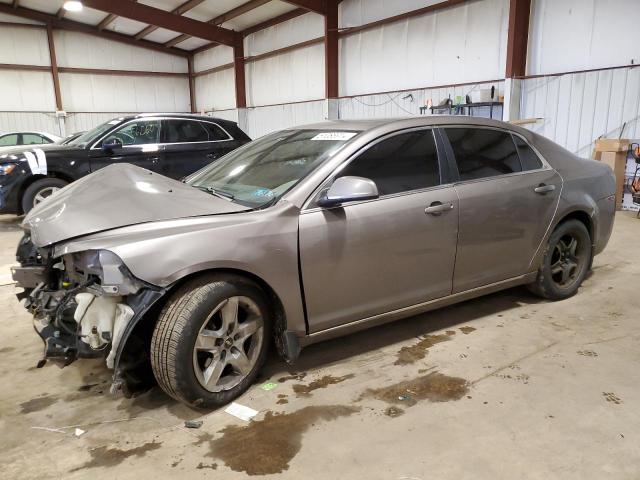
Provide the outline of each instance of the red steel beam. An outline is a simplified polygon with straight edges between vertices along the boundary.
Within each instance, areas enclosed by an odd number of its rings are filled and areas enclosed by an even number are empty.
[[[53,80],[54,92],[55,93],[56,109],[59,111],[63,110],[60,86],[57,62],[56,57],[55,46],[53,36],[53,31],[52,27],[49,23],[47,26],[47,35],[50,58],[51,72]]]
[[[339,43],[338,20],[338,0],[326,0],[327,12],[324,18],[324,29],[325,33],[324,37],[325,49],[325,97],[332,99],[339,97]]]
[[[90,25],[66,19],[58,19],[56,16],[33,10],[20,7],[14,9],[10,4],[0,4],[0,13],[4,13],[44,23],[49,24],[54,28],[79,32],[126,44],[149,49],[166,53],[171,53],[185,58],[191,54],[184,50],[174,48],[168,49],[160,44],[144,40],[136,41],[133,37],[108,30],[100,30]]]
[[[245,69],[244,44],[242,36],[238,36],[233,49],[234,57],[235,88],[236,100],[236,108],[246,108],[247,103],[246,98]]]
[[[132,2],[128,0],[82,0],[85,6],[122,17],[175,31],[233,47],[236,37],[235,32],[182,16],[143,4]]]
[[[272,0],[251,0],[231,10],[211,19],[207,23],[218,26],[230,20],[270,2]],[[174,46],[182,42],[191,37],[190,35],[182,34],[168,41],[164,45],[169,47]],[[208,44],[212,47],[216,45]]]
[[[507,47],[506,70],[505,74],[506,78],[520,77],[526,75],[526,66],[528,45],[529,27],[529,23],[531,7],[531,0],[510,0],[508,36]]]
[[[285,2],[296,6],[304,9],[308,11],[323,15],[325,15],[327,11],[327,0],[284,0]]]
[[[189,0],[172,10],[172,13],[179,15],[183,15],[183,14],[199,5],[206,0]],[[158,26],[154,25],[149,25],[133,36],[138,40],[145,37],[159,28]]]
[[[189,85],[190,103],[191,113],[196,113],[197,111],[195,92],[195,85],[194,66],[193,64],[194,60],[192,55],[188,59],[188,79]]]

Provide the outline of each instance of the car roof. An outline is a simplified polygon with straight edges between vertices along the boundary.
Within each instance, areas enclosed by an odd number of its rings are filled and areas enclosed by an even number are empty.
[[[292,130],[306,129],[313,130],[337,130],[335,129],[358,131],[366,131],[381,127],[409,128],[423,126],[450,125],[470,125],[496,127],[517,131],[521,130],[511,124],[496,120],[486,118],[457,115],[427,115],[421,116],[394,118],[335,120],[321,122],[289,128]]]
[[[138,118],[168,117],[189,119],[207,121],[211,122],[212,121],[224,123],[237,123],[232,121],[223,119],[216,117],[206,115],[183,113],[165,112],[167,113],[143,113],[132,115],[127,115],[116,118],[121,118],[124,120],[128,120]]]
[[[30,130],[26,131],[20,131],[4,132],[0,132],[0,136],[10,135],[17,134],[34,134],[44,136],[50,138],[59,138],[58,136],[47,132],[35,131]]]

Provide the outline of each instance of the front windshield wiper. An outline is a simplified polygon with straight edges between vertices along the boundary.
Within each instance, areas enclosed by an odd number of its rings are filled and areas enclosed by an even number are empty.
[[[236,197],[231,193],[221,190],[219,190],[209,186],[196,186],[196,188],[198,188],[204,191],[220,198],[233,201]]]

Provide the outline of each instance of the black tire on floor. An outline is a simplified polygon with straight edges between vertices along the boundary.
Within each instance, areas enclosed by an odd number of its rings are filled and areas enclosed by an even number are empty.
[[[528,285],[529,290],[541,297],[552,300],[561,300],[573,296],[578,290],[591,266],[593,255],[590,235],[586,227],[582,222],[573,219],[564,222],[557,227],[551,235],[546,247],[542,264],[539,269],[536,281]],[[575,258],[576,267],[571,269],[572,274],[563,282],[562,270],[556,274],[552,272],[562,267],[562,250],[566,251],[564,256],[569,256],[572,263]],[[577,243],[574,256],[570,254],[565,247],[570,244],[569,239],[575,239]],[[553,264],[557,267],[552,269]]]
[[[214,408],[229,403],[247,390],[255,380],[266,359],[272,335],[272,314],[267,297],[262,289],[249,279],[234,274],[211,274],[189,281],[172,294],[160,314],[152,336],[150,352],[152,368],[159,385],[167,394],[180,401],[191,406],[201,408]],[[242,378],[239,383],[231,388],[217,392],[209,391],[203,387],[196,374],[194,349],[202,327],[212,325],[211,313],[228,298],[246,297],[251,300],[257,308],[262,318],[263,333],[261,342],[252,347],[258,350],[255,361],[249,373],[244,376],[238,374],[237,379]],[[236,325],[242,325],[241,314],[238,314]],[[254,341],[252,336],[249,345]]]
[[[36,196],[41,192],[53,188],[62,188],[68,184],[66,181],[58,178],[47,177],[35,181],[27,187],[22,197],[21,204],[23,213],[28,213],[33,207]]]

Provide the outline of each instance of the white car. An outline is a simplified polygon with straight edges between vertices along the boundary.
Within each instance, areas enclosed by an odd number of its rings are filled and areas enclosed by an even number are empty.
[[[31,145],[48,144],[58,142],[62,138],[58,136],[44,132],[27,131],[25,132],[12,132],[0,134],[0,148],[12,146]]]

